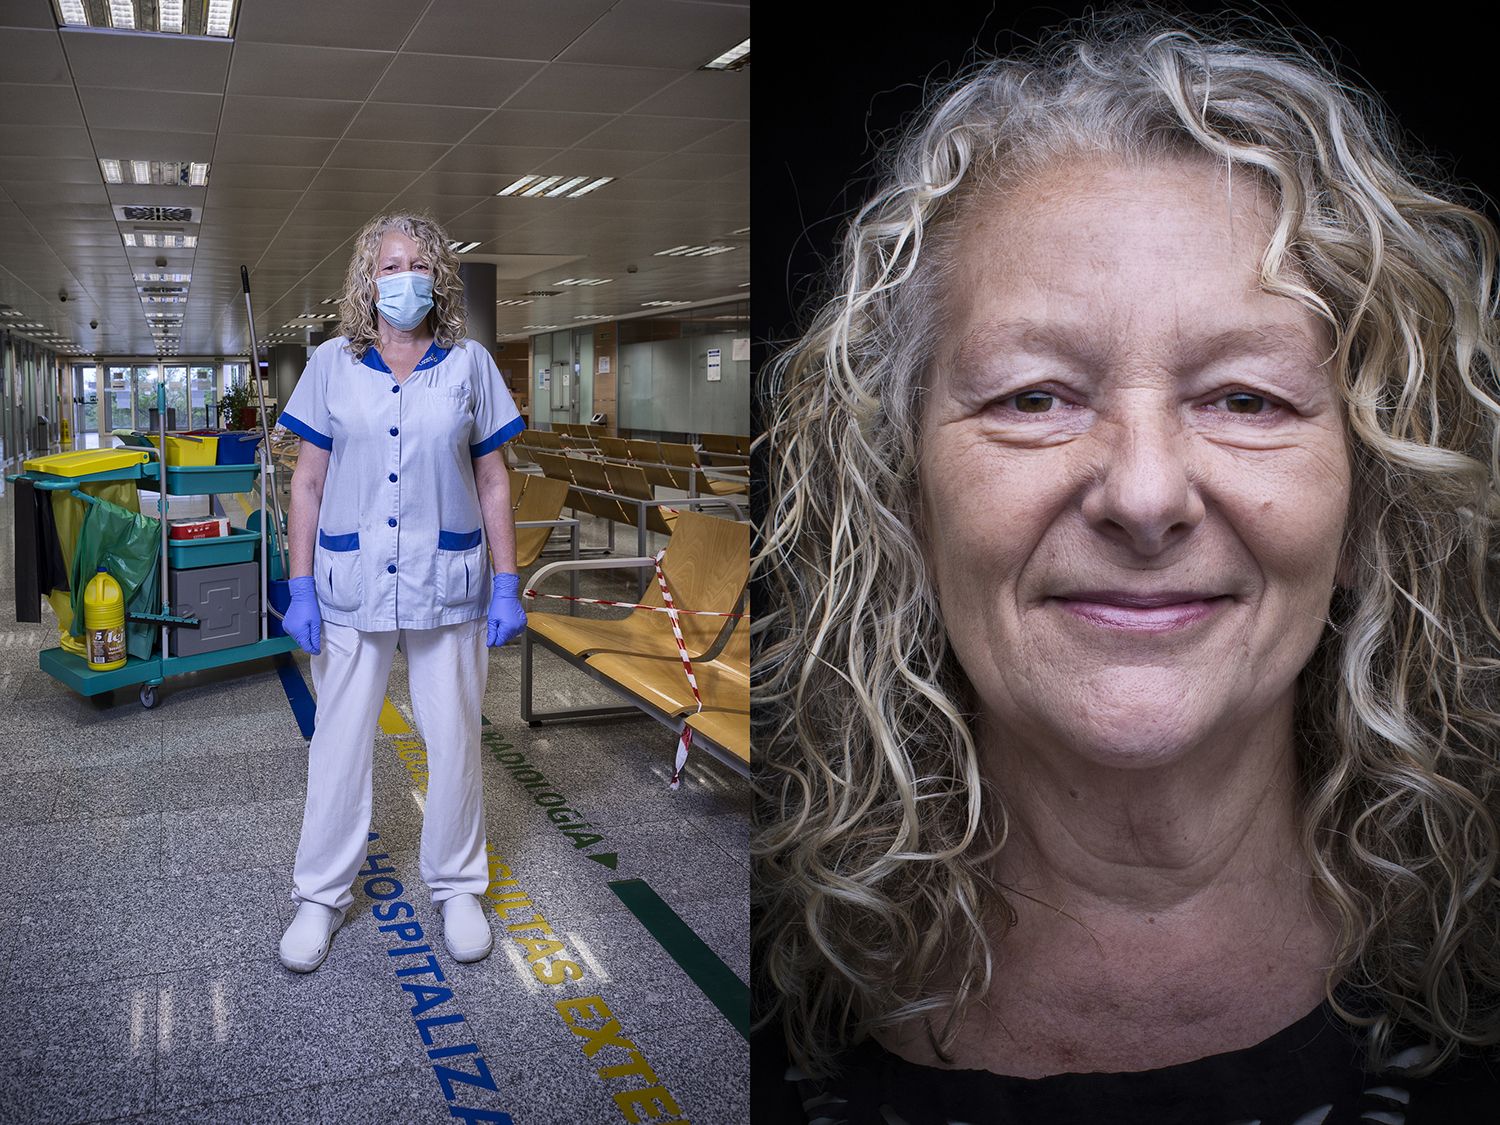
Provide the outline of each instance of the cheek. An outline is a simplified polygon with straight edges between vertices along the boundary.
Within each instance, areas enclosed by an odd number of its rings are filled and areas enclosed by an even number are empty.
[[[1350,491],[1349,465],[1341,447],[1321,454],[1309,454],[1260,474],[1241,473],[1229,484],[1242,494],[1236,504],[1242,538],[1260,563],[1268,583],[1279,584],[1293,599],[1324,603],[1330,597],[1347,522]]]

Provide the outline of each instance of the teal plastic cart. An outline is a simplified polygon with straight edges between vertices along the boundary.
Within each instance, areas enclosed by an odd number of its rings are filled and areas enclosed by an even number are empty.
[[[268,452],[263,447],[255,463],[199,467],[163,465],[156,450],[149,451],[149,460],[130,467],[78,477],[66,477],[30,471],[8,479],[26,478],[39,491],[73,491],[88,502],[93,499],[77,489],[84,483],[127,480],[160,494],[161,547],[159,561],[162,613],[148,618],[161,624],[160,652],[146,659],[128,657],[123,667],[105,671],[92,670],[83,657],[58,647],[40,652],[40,669],[82,696],[100,698],[119,689],[138,686],[141,706],[152,709],[158,701],[157,688],[170,677],[243,663],[290,652],[298,646],[292,637],[269,635],[268,556],[275,547],[269,540],[268,521],[261,520],[256,530],[234,529],[228,538],[171,542],[168,536],[169,497],[253,491],[258,480],[262,513],[267,509]],[[249,560],[258,557],[260,588],[260,640],[212,652],[185,656],[170,656],[170,630],[195,626],[194,620],[170,614],[170,572],[180,568]],[[161,420],[161,449],[166,449],[165,387],[158,387],[158,413]]]

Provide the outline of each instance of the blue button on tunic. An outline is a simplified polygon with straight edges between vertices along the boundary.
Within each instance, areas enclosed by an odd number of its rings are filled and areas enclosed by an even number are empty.
[[[399,386],[374,347],[359,361],[348,352],[343,337],[319,345],[280,416],[277,424],[330,452],[314,558],[315,587],[324,620],[366,631],[432,628],[486,617],[491,592],[490,573],[472,461],[518,435],[525,426],[488,351],[477,340],[463,340],[451,350],[431,347],[408,379]]]

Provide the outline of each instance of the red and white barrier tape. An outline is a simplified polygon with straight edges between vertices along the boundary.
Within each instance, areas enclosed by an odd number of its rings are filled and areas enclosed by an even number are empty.
[[[543,594],[533,589],[526,589],[522,595],[527,598],[561,600],[623,608],[642,609],[660,613],[728,618],[743,618],[745,614],[737,612],[729,612],[677,609],[670,609],[666,607],[604,599],[589,598],[555,594]],[[660,574],[659,562],[657,567]]]
[[[697,704],[696,714],[702,711],[703,703],[679,623],[679,611],[675,606],[661,565],[665,550],[656,555],[654,561],[656,576],[688,683]],[[680,778],[691,746],[692,730],[684,720],[670,785],[671,790],[677,790],[680,785]]]

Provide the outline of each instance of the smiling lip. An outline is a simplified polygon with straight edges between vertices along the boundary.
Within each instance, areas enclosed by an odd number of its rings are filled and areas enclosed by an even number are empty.
[[[1107,629],[1146,633],[1166,633],[1192,625],[1212,615],[1229,600],[1227,596],[1187,591],[1171,591],[1149,594],[1114,591],[1082,591],[1055,599],[1064,610],[1088,622]]]

